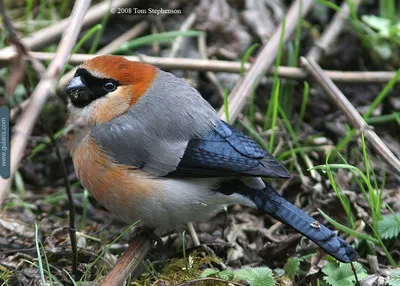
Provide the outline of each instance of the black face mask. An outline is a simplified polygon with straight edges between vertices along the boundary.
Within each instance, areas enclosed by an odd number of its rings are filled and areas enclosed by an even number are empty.
[[[82,108],[88,105],[93,101],[106,95],[110,92],[115,91],[120,84],[116,81],[112,79],[102,78],[98,78],[89,73],[86,69],[78,69],[74,77],[67,85],[64,89],[63,92],[67,94],[70,99],[73,106],[78,108]]]

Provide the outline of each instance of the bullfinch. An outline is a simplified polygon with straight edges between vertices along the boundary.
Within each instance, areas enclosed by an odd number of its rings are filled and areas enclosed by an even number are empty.
[[[158,233],[181,227],[189,222],[208,219],[228,205],[237,203],[261,210],[281,222],[293,228],[317,244],[325,251],[343,263],[358,259],[358,254],[346,241],[286,200],[260,177],[281,178],[290,178],[289,172],[272,155],[247,136],[220,119],[215,111],[197,90],[178,77],[148,64],[130,61],[120,56],[105,55],[93,58],[83,63],[78,69],[74,77],[64,89],[69,98],[69,115],[67,125],[79,123],[79,128],[69,135],[68,146],[78,178],[96,200],[119,218],[130,224],[138,220],[145,226],[156,229]]]

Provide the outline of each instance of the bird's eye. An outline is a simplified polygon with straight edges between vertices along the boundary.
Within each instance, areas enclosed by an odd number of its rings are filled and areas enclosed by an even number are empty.
[[[108,81],[104,83],[103,87],[107,92],[111,92],[115,90],[116,90],[117,86],[118,85],[114,82],[112,81]]]

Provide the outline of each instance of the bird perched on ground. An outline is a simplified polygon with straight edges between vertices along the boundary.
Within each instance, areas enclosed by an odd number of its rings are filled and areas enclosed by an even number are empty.
[[[79,67],[74,77],[64,89],[70,99],[68,125],[79,123],[80,128],[69,136],[68,145],[78,177],[96,200],[121,219],[130,224],[138,220],[145,226],[158,230],[158,233],[180,227],[191,221],[207,220],[228,205],[237,203],[262,210],[274,218],[290,226],[310,239],[335,258],[343,262],[349,262],[358,259],[358,254],[350,245],[330,230],[287,201],[260,177],[289,178],[289,173],[273,156],[248,137],[220,119],[213,108],[201,96],[198,91],[174,75],[148,64],[133,62],[118,56],[105,55],[88,60]]]

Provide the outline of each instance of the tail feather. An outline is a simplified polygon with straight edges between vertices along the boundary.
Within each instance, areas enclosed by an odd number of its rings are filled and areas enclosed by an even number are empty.
[[[348,263],[348,262],[355,261],[359,257],[356,251],[344,240],[338,236],[332,231],[308,215],[286,200],[274,189],[270,186],[266,184],[266,188],[258,190],[252,190],[252,192],[246,194],[256,205],[260,209],[261,209],[276,219],[290,226],[314,242],[331,255],[340,261]]]

